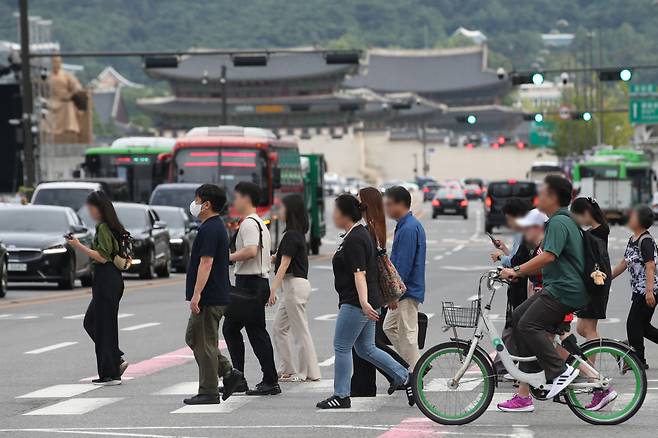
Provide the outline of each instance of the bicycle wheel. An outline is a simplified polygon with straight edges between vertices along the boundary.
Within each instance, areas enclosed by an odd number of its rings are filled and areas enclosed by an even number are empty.
[[[412,386],[416,403],[425,416],[438,423],[448,425],[456,425],[465,424],[473,421],[485,412],[493,397],[495,384],[493,371],[489,359],[484,352],[479,349],[475,351],[471,364],[457,386],[451,384],[452,379],[462,365],[469,346],[462,342],[447,342],[435,346],[425,352],[419,360],[414,369]]]
[[[568,406],[576,416],[589,423],[599,425],[613,425],[622,423],[632,417],[641,407],[645,398],[647,390],[647,382],[645,370],[638,358],[628,345],[617,341],[602,339],[604,340],[587,342],[582,348],[584,355],[602,375],[610,380],[609,392],[604,394],[609,403],[595,411],[596,407],[592,406],[595,394],[594,390],[574,389],[568,389],[565,393]],[[576,367],[578,361],[574,360],[571,365]],[[581,368],[581,374],[585,379],[584,372]],[[603,394],[599,394],[599,400]]]

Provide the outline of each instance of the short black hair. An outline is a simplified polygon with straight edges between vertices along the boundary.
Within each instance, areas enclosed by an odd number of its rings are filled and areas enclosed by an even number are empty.
[[[243,181],[238,183],[235,187],[235,191],[243,196],[249,197],[253,206],[258,206],[260,203],[261,190],[259,186],[255,183],[246,181]]]
[[[209,202],[213,211],[216,213],[220,213],[223,209],[226,203],[227,199],[226,192],[221,188],[216,185],[212,184],[202,184],[196,189],[195,193],[195,197],[199,197],[203,202]]]
[[[411,196],[408,190],[401,186],[394,186],[389,188],[385,192],[385,196],[392,199],[396,203],[402,203],[409,209],[411,206]]]
[[[362,218],[362,208],[360,203],[356,197],[350,194],[342,194],[337,197],[335,201],[335,205],[341,214],[350,218],[354,223],[359,222]]]
[[[527,201],[523,199],[519,198],[509,198],[505,203],[502,208],[503,214],[516,218],[524,217],[532,208],[532,205]]]
[[[651,208],[645,205],[638,205],[634,210],[637,215],[638,221],[644,229],[650,229],[654,222],[654,214]]]
[[[572,185],[570,181],[564,177],[559,175],[549,175],[545,177],[544,182],[548,188],[552,193],[556,195],[558,202],[561,207],[566,207],[570,204],[572,197],[573,189]]]

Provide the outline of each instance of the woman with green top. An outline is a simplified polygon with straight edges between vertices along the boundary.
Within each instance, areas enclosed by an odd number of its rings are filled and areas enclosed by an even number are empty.
[[[84,318],[84,328],[94,342],[97,361],[98,379],[92,380],[93,384],[108,386],[121,384],[121,376],[128,366],[118,345],[118,317],[119,303],[123,294],[124,286],[121,271],[113,264],[113,258],[119,251],[119,244],[115,236],[121,236],[128,233],[120,222],[113,206],[108,196],[103,191],[94,191],[87,197],[86,204],[90,217],[97,223],[95,235],[91,249],[86,247],[70,234],[68,237],[70,244],[86,253],[92,260],[94,271],[92,287],[92,298]]]

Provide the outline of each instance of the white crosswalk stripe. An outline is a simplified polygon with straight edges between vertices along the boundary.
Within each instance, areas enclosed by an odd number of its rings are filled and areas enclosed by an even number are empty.
[[[51,345],[36,349],[25,352],[25,354],[35,355],[63,348],[77,344],[79,342],[73,341],[66,341],[68,342],[63,342]]]
[[[145,323],[127,327],[121,329],[121,331],[134,331],[146,328],[157,326],[161,324],[162,323],[156,322],[151,322],[149,323]]]
[[[199,414],[208,413],[212,414],[225,413],[230,413],[252,401],[255,398],[246,396],[234,396],[218,404],[208,405],[187,405],[170,412],[173,414]]]
[[[60,384],[37,390],[17,397],[18,398],[69,398],[100,388],[100,386],[89,384]]]
[[[106,398],[74,398],[62,401],[49,406],[48,406],[24,413],[23,415],[32,416],[43,416],[66,415],[82,415],[121,400],[124,398],[116,398],[108,397]]]

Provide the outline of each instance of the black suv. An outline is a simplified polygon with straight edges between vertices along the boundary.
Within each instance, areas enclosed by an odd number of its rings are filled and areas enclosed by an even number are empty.
[[[518,181],[512,179],[505,181],[496,181],[489,183],[485,200],[485,231],[491,233],[494,227],[506,226],[505,216],[502,211],[504,205],[510,198],[518,198],[526,200],[532,205],[536,205],[537,197],[537,183],[529,181]]]

